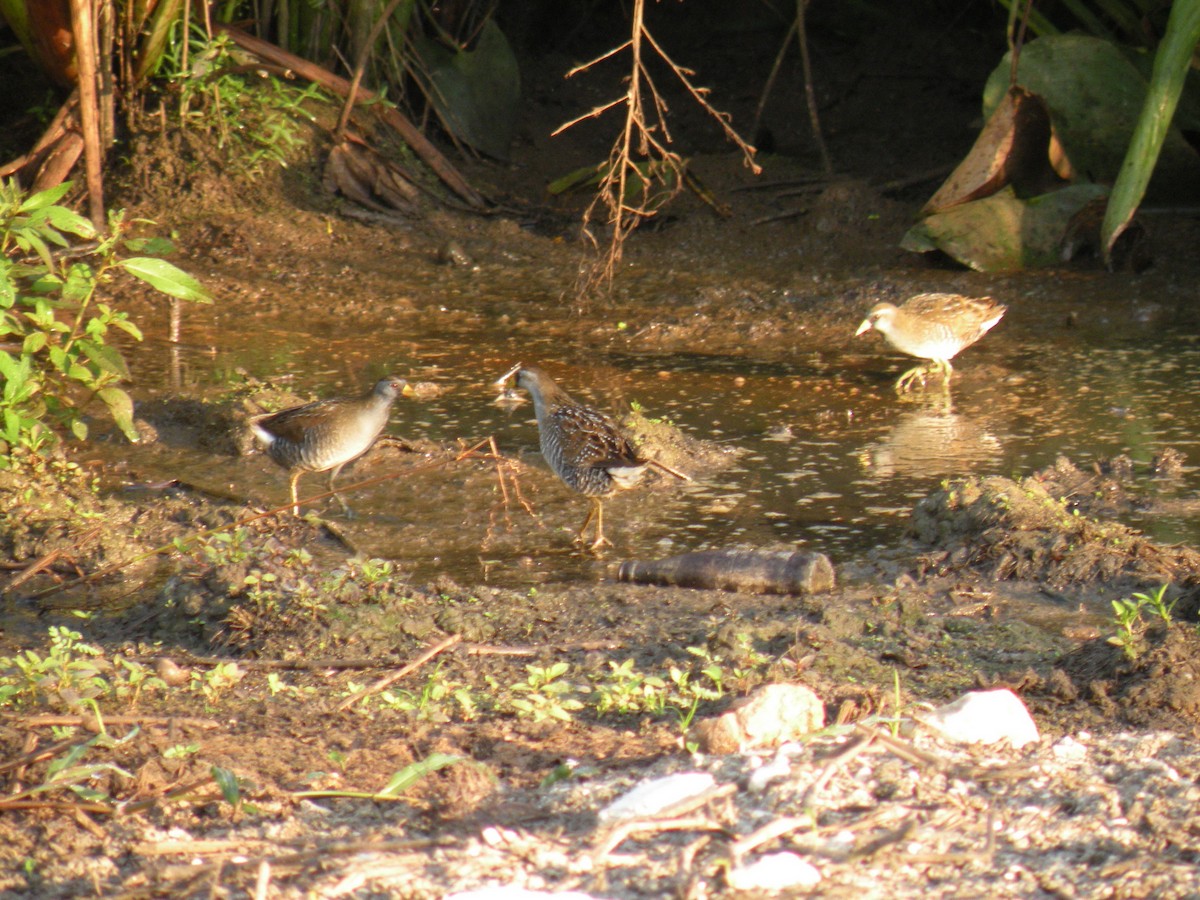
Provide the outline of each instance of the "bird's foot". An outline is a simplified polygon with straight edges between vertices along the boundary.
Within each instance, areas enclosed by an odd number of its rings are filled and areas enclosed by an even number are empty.
[[[610,547],[614,546],[611,541],[604,536],[603,533],[598,532],[595,538],[589,543],[585,540],[584,531],[581,530],[576,536],[574,540],[575,543],[585,547],[592,552],[597,552],[606,546]]]
[[[901,394],[905,393],[911,389],[913,382],[919,380],[921,387],[925,387],[928,370],[924,364],[913,368],[902,374],[897,381],[895,387],[897,393]]]

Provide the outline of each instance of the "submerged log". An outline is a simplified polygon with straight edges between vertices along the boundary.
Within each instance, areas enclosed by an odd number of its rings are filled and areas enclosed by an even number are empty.
[[[804,594],[825,592],[832,589],[835,581],[834,567],[828,557],[821,553],[798,551],[715,550],[687,553],[659,560],[629,560],[622,563],[618,572],[618,580],[623,582],[757,593]]]

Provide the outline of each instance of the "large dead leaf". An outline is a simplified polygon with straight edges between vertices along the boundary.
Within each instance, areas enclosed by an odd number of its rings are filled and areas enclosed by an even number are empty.
[[[1060,163],[1060,175],[1110,184],[1114,181],[1123,161],[1146,96],[1147,79],[1119,48],[1104,40],[1082,35],[1060,35],[1040,38],[1022,47],[1017,75],[1018,85],[1041,99],[1049,115],[1054,138],[1060,144],[1065,163]],[[1197,157],[1176,128],[1169,129],[1155,175],[1176,198],[1182,185],[1196,186]],[[1011,57],[1006,55],[990,76],[984,92],[984,115],[1003,106],[1010,92]]]
[[[922,215],[947,209],[953,206],[993,194],[1008,184],[1032,184],[1044,179],[1049,165],[1050,121],[1044,106],[1039,99],[1019,86],[1008,90],[992,113],[971,150],[922,210]]]
[[[972,269],[991,272],[1010,271],[1053,264],[1061,260],[1062,242],[1073,216],[1088,203],[1106,194],[1106,188],[1092,184],[1078,184],[1027,200],[1020,199],[1010,186],[991,196],[961,204],[930,216],[912,227],[901,242],[903,249],[919,252],[940,250]]]

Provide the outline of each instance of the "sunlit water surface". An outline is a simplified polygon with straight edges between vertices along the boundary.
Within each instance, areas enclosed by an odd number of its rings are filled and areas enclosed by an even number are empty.
[[[616,412],[622,402],[637,401],[649,417],[666,418],[688,433],[741,451],[734,464],[694,483],[654,492],[625,494],[606,505],[606,527],[615,544],[606,561],[726,546],[785,542],[827,553],[838,562],[898,542],[913,505],[948,477],[970,473],[1022,476],[1064,454],[1080,464],[1124,452],[1143,468],[1165,446],[1196,459],[1200,349],[1190,328],[1140,322],[1130,305],[1110,299],[1107,313],[1089,312],[1084,327],[1068,326],[1063,309],[1080,301],[1042,297],[1037,310],[1016,309],[981,343],[961,354],[949,397],[934,385],[898,400],[890,384],[909,363],[872,336],[831,347],[779,348],[772,359],[698,353],[583,352],[559,339],[530,338],[484,316],[430,312],[423,327],[363,329],[349,325],[256,322],[253,329],[223,328],[207,310],[186,311],[181,346],[153,340],[131,351],[139,390],[162,395],[205,395],[239,372],[274,381],[290,376],[296,392],[321,396],[356,391],[388,371],[443,388],[433,400],[397,402],[389,433],[446,442],[494,437],[503,452],[535,454],[538,439],[530,405],[498,406],[493,381],[517,361],[543,365],[576,397]],[[498,511],[495,489],[462,490],[452,471],[369,488],[351,497],[360,518],[346,526],[370,554],[404,560],[414,572],[504,583],[604,577],[605,564],[573,548],[568,529],[579,527],[587,505],[544,474],[533,519],[515,504]],[[264,503],[286,502],[286,476],[262,457],[242,460],[162,446],[137,470],[144,478],[172,476]],[[1194,518],[1158,516],[1133,523],[1158,540],[1194,542],[1199,536]],[[1175,490],[1189,497],[1196,488],[1191,466]],[[308,475],[301,485],[316,493],[325,477]]]

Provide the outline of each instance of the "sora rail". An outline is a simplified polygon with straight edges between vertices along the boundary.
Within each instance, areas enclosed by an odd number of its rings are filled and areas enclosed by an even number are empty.
[[[554,382],[548,374],[538,367],[530,366],[516,369],[516,386],[529,392],[533,401],[539,432],[540,449],[549,466],[568,487],[587,497],[591,505],[587,516],[575,539],[582,544],[589,524],[595,519],[595,537],[590,546],[594,550],[611,543],[603,534],[603,499],[618,491],[636,485],[651,460],[643,459],[609,416],[576,401]]]
[[[289,471],[293,515],[299,516],[297,489],[298,480],[303,473],[330,471],[329,487],[348,516],[352,514],[345,500],[335,491],[334,482],[343,467],[365,453],[386,426],[393,403],[401,393],[410,394],[412,390],[404,379],[388,376],[378,381],[370,390],[359,396],[325,399],[252,419],[251,428],[273,461]]]
[[[871,329],[879,331],[894,348],[906,354],[931,361],[933,366],[922,364],[903,373],[895,384],[898,394],[908,390],[918,377],[923,385],[929,371],[941,371],[944,377],[943,386],[948,389],[953,369],[949,360],[977,341],[1004,316],[1008,308],[988,297],[974,298],[949,293],[923,293],[912,297],[899,307],[885,301],[874,305],[856,331],[856,337]]]

